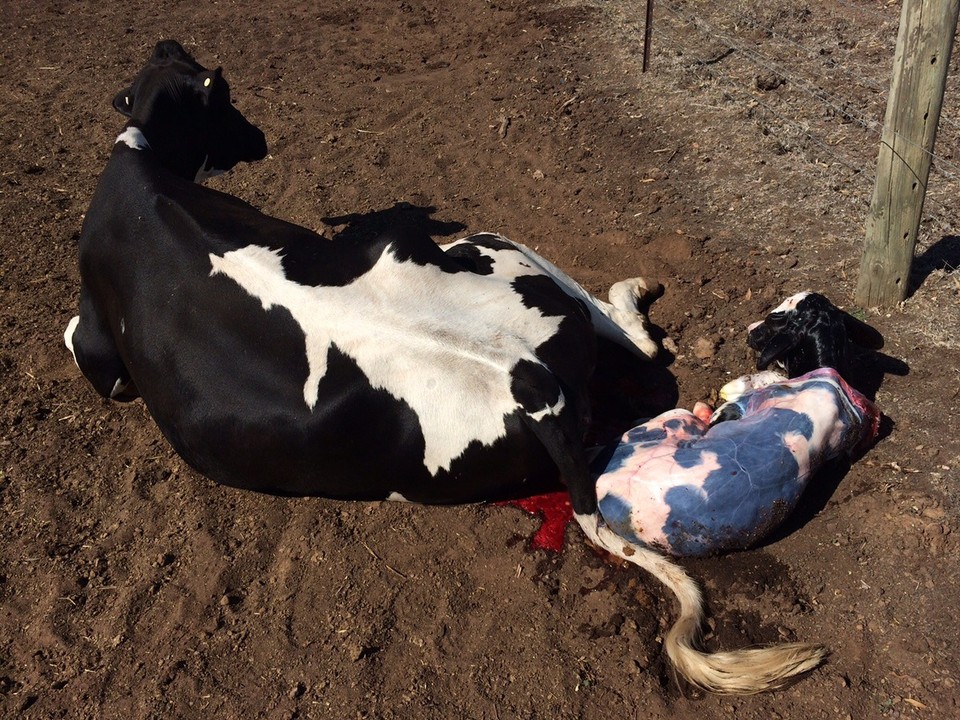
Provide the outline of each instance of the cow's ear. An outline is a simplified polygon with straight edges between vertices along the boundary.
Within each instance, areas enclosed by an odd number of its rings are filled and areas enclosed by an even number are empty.
[[[757,370],[765,370],[770,364],[776,360],[782,360],[785,355],[796,347],[800,341],[800,336],[794,333],[784,332],[778,333],[769,340],[764,347],[757,360]]]
[[[222,85],[223,81],[222,76],[222,68],[218,67],[213,71],[207,71],[200,73],[197,77],[197,81],[200,87],[200,91],[205,103],[209,103],[210,98],[215,89]]]
[[[186,51],[179,42],[172,40],[164,40],[157,43],[150,61],[153,64],[160,64],[171,60],[188,61],[193,61],[192,57]]]
[[[134,99],[132,87],[125,89],[116,95],[112,103],[114,108],[119,112],[125,116],[130,117],[132,113]]]

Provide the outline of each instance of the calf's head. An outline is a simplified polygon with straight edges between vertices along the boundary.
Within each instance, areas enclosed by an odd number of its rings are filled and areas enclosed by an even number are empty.
[[[847,337],[846,314],[831,304],[827,298],[817,293],[803,292],[790,297],[773,310],[764,320],[749,326],[747,344],[758,353],[757,370],[765,370],[774,363],[783,367],[788,377],[794,378],[821,367],[831,367],[843,374],[846,357]]]
[[[139,129],[150,148],[167,168],[187,179],[200,179],[229,170],[239,162],[263,159],[267,151],[264,135],[231,104],[229,87],[219,68],[209,71],[201,65],[174,40],[166,40],[157,44],[146,66],[138,75],[131,86],[120,92],[113,101],[114,108],[131,119],[128,124]]]

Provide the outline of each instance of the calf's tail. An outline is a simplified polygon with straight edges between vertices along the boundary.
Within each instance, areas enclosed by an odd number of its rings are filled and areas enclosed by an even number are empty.
[[[597,513],[578,515],[574,516],[590,540],[598,546],[619,557],[644,569],[666,585],[676,596],[680,605],[680,615],[666,636],[664,645],[667,655],[679,674],[692,684],[707,691],[720,694],[753,694],[782,687],[796,677],[817,667],[826,658],[827,650],[821,645],[796,643],[712,653],[701,652],[696,646],[703,618],[703,601],[699,587],[680,567],[660,553],[624,540],[607,527]]]

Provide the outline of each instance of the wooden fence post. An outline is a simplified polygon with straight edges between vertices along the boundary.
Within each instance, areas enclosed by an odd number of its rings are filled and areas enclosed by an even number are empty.
[[[930,168],[960,4],[960,0],[903,0],[894,66],[880,147],[875,188],[866,223],[866,236],[855,301],[862,307],[891,306],[905,299]]]

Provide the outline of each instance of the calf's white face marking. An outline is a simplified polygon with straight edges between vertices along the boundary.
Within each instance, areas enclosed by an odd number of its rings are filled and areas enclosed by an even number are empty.
[[[210,254],[211,275],[227,275],[268,309],[277,306],[287,309],[303,331],[309,371],[302,393],[310,410],[318,400],[318,384],[326,373],[328,352],[332,344],[356,362],[374,388],[383,389],[415,410],[425,439],[424,464],[432,474],[449,466],[473,440],[488,445],[506,434],[505,417],[520,407],[512,395],[510,371],[521,360],[538,361],[532,350],[556,334],[562,318],[543,316],[538,309],[525,307],[520,296],[510,287],[510,278],[443,272],[439,268],[398,261],[389,246],[369,271],[344,287],[303,286],[284,277],[280,252],[252,245],[220,255]],[[517,275],[539,273],[531,268],[517,268]],[[547,412],[562,407],[562,398]]]
[[[772,313],[793,311],[801,301],[809,295],[812,294],[808,291],[804,291],[793,295],[785,299],[778,307],[771,311]]]

